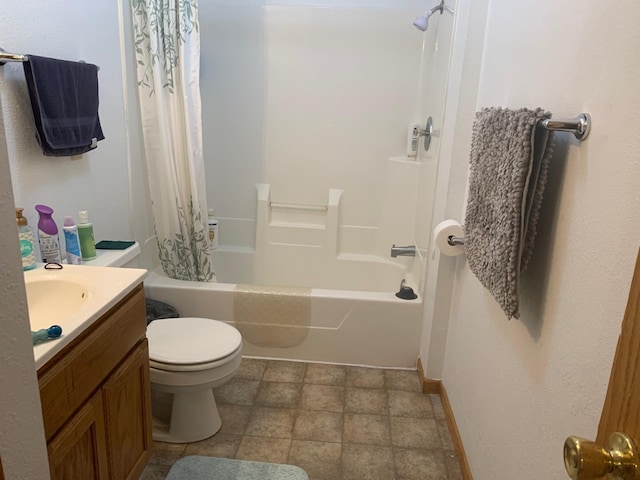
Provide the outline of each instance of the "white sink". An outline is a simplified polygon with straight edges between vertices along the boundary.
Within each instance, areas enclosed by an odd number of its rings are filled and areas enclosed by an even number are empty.
[[[141,269],[85,266],[87,265],[65,265],[60,270],[47,270],[40,266],[36,269],[24,272],[24,276],[31,329],[35,331],[58,324],[62,329],[62,337],[34,345],[34,356],[37,368],[41,367],[59,351],[73,340],[142,282],[147,272]]]
[[[25,280],[30,323],[32,331],[48,328],[53,325],[59,325],[82,307],[89,297],[89,293],[86,287],[79,281],[49,278],[37,278]]]

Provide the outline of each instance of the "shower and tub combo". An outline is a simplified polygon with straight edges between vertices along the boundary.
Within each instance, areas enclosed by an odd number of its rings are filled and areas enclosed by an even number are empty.
[[[404,369],[416,369],[423,323],[423,291],[427,266],[439,143],[437,129],[430,123],[417,134],[431,140],[420,149],[407,147],[407,125],[424,124],[413,120],[433,117],[440,126],[447,75],[425,67],[429,64],[446,65],[448,56],[445,39],[453,33],[451,16],[441,15],[449,23],[427,30],[429,16],[453,11],[441,3],[414,24],[426,34],[421,36],[407,26],[421,0],[410,0],[404,5],[384,0],[364,9],[360,1],[347,0],[339,7],[317,8],[303,0],[296,4],[240,5],[229,0],[202,0],[199,5],[202,42],[201,76],[202,113],[208,204],[214,207],[219,224],[219,247],[210,253],[216,278],[211,283],[169,279],[158,266],[144,279],[147,296],[173,305],[182,317],[161,326],[173,330],[162,332],[151,323],[149,333],[168,340],[166,363],[153,345],[154,418],[162,420],[153,435],[166,441],[195,441],[215,433],[220,425],[211,389],[229,380],[238,367],[240,356]],[[204,329],[209,326],[224,333],[223,353],[213,346],[216,335]],[[208,424],[198,423],[196,412],[207,412]],[[192,338],[197,338],[198,348],[188,348]],[[144,248],[153,249],[153,239]]]
[[[414,272],[423,259],[415,247],[394,247],[391,257],[405,256],[410,258],[394,259],[371,255],[343,254],[339,252],[339,191],[330,191],[328,205],[310,205],[278,204],[270,201],[268,185],[258,185],[258,214],[255,249],[219,248],[212,252],[217,282],[207,283],[182,281],[166,277],[159,268],[152,272],[144,282],[149,297],[171,303],[183,316],[211,318],[234,325],[243,335],[243,355],[320,362],[404,368],[415,368],[421,324],[422,301],[421,297],[403,298],[395,294],[403,285],[419,288]]]
[[[435,134],[429,152],[407,153],[406,126],[431,115],[440,125],[445,84],[426,65],[432,62],[442,65],[448,57],[446,48],[435,49],[436,39],[452,30],[452,15],[442,15],[449,23],[427,30],[429,16],[453,11],[442,2],[414,23],[425,36],[408,27],[416,10],[425,8],[421,0],[410,0],[404,4],[383,1],[364,9],[361,3],[347,0],[339,7],[315,8],[315,4],[272,4],[241,7],[227,0],[204,0],[199,4],[202,42],[201,92],[208,199],[220,223],[220,247],[212,252],[215,282],[193,282],[170,279],[157,267],[144,282],[148,296],[174,305],[182,316],[216,319],[234,326],[243,334],[243,355],[294,360],[413,369],[419,353],[425,276],[439,143]]]

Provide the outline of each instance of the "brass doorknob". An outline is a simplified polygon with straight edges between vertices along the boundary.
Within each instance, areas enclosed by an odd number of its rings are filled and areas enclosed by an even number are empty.
[[[640,480],[640,463],[636,447],[632,439],[623,433],[615,432],[607,440],[605,448],[601,448],[593,442],[572,435],[566,439],[564,446],[564,462],[567,473],[573,480],[583,480],[598,479],[606,476],[609,480]]]

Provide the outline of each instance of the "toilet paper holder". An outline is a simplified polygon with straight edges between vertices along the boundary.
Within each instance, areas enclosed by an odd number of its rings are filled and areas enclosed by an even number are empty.
[[[453,235],[449,235],[447,239],[447,243],[452,246],[463,246],[465,243],[465,239],[462,237],[457,237]]]
[[[464,228],[458,221],[451,219],[446,219],[437,224],[434,229],[433,235],[435,248],[439,249],[441,253],[447,256],[456,256],[464,253],[465,235]]]

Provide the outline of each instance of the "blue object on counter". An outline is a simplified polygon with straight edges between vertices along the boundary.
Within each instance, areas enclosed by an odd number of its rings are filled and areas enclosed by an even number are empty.
[[[32,340],[34,345],[38,343],[57,338],[62,334],[62,329],[59,325],[54,325],[46,329],[41,329],[37,331],[32,331]]]

